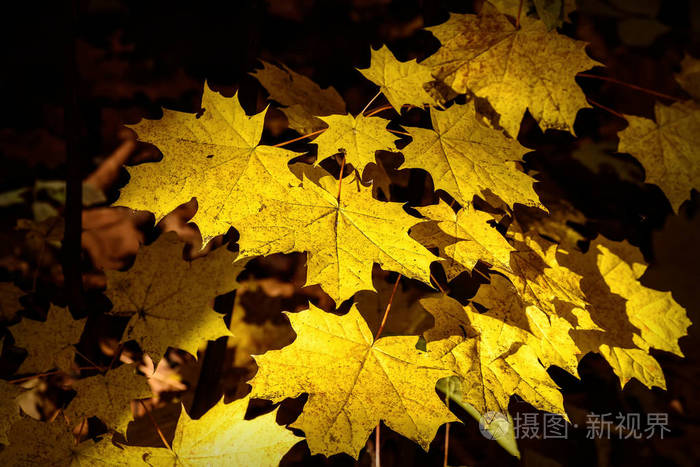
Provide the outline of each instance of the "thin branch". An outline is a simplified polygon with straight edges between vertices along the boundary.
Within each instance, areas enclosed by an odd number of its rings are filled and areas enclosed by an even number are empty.
[[[399,284],[402,275],[399,273],[395,283],[390,297],[381,322],[380,326],[374,339],[375,343],[378,340],[383,330],[387,320],[389,312],[391,308],[393,300]]]
[[[40,373],[18,378],[10,380],[6,381],[13,384],[17,384],[37,378],[63,373],[63,371],[59,370],[54,370],[48,372]],[[102,367],[92,366],[86,367],[79,367],[78,369],[79,371],[86,370],[98,370],[102,371]]]
[[[609,77],[585,73],[579,73],[575,76],[580,77],[589,78],[609,82],[652,95],[666,99],[677,101],[680,101],[684,99],[666,94],[642,87]]]
[[[587,101],[592,105],[607,111],[612,114],[620,118],[625,118],[624,115],[614,110],[587,97]]]
[[[159,436],[161,440],[166,448],[172,451],[172,447],[170,445],[167,441],[159,426],[146,405],[143,400],[139,400],[139,401],[156,429]]]

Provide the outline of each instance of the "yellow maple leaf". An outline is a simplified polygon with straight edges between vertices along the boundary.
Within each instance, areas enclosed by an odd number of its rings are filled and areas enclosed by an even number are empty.
[[[526,304],[536,306],[550,316],[561,316],[567,319],[573,325],[577,325],[579,317],[577,311],[585,308],[587,303],[585,294],[581,288],[581,276],[560,263],[559,259],[566,256],[567,252],[559,248],[553,243],[532,232],[524,234],[518,225],[514,223],[509,232],[513,238],[513,245],[515,249],[511,254],[509,269],[495,268],[508,277]]]
[[[235,261],[237,255],[223,247],[215,249],[206,256],[190,261],[183,260],[182,253],[184,245],[173,232],[162,234],[153,244],[141,248],[132,267],[126,271],[106,271],[107,279],[106,294],[113,304],[111,314],[131,316],[121,341],[135,340],[156,363],[165,353],[168,347],[180,348],[195,355],[200,346],[219,337],[231,335],[223,320],[223,315],[217,313],[210,307],[210,302],[216,296],[233,290],[237,287],[236,278],[245,266],[246,261]]]
[[[135,465],[136,458],[105,458],[101,456],[95,456],[91,451],[97,445],[92,441],[86,441],[77,445],[72,432],[72,427],[65,423],[62,417],[52,422],[43,422],[25,417],[14,423],[9,429],[9,443],[0,453],[0,465],[28,467],[39,465],[49,465],[59,467],[77,467],[86,465],[115,466]],[[109,442],[104,440],[98,444]]]
[[[321,453],[328,456],[343,452],[357,458],[370,433],[381,419],[388,427],[427,448],[441,425],[456,419],[435,393],[436,380],[452,375],[439,361],[416,349],[416,338],[405,336],[382,337],[375,342],[366,323],[354,305],[345,316],[331,315],[311,305],[309,310],[287,315],[298,337],[293,343],[283,349],[255,357],[259,367],[258,373],[250,383],[254,387],[250,396],[278,401],[308,393],[309,398],[301,415],[292,426],[304,431],[312,454]]]
[[[8,328],[15,340],[16,346],[27,350],[28,355],[18,369],[18,373],[41,373],[56,368],[64,371],[69,369],[73,360],[75,351],[73,346],[79,341],[87,318],[75,321],[67,309],[57,307],[52,305],[47,314],[46,321],[42,322],[28,319],[24,319]]]
[[[251,73],[263,86],[269,92],[270,98],[285,106],[281,109],[288,119],[289,127],[303,134],[310,133],[325,128],[324,122],[316,117],[334,114],[344,114],[346,110],[345,102],[333,87],[323,89],[307,77],[296,72],[283,65],[278,67],[264,61],[260,60],[264,68]]]
[[[700,115],[700,105],[689,101],[675,103],[670,106],[657,103],[655,107],[655,121],[640,117],[625,115],[629,123],[628,127],[620,133],[619,152],[626,152],[638,159],[645,169],[647,182],[658,185],[664,192],[670,201],[674,211],[678,212],[680,205],[689,198],[691,189],[700,189]]]
[[[386,270],[396,271],[407,277],[430,283],[430,262],[438,260],[435,256],[408,235],[408,230],[419,220],[405,213],[400,203],[381,202],[371,197],[371,188],[351,181],[354,175],[345,176],[339,190],[339,181],[327,174],[316,184],[304,176],[303,187],[290,190],[290,196],[284,201],[266,206],[250,222],[255,226],[249,230],[255,234],[239,241],[242,256],[267,255],[273,253],[307,252],[307,285],[318,284],[339,304],[360,290],[373,290],[371,273],[373,263],[378,263]]]
[[[398,139],[386,130],[387,120],[377,117],[366,117],[360,114],[356,117],[346,113],[346,115],[332,115],[319,118],[328,125],[327,129],[314,140],[318,147],[318,154],[317,163],[326,158],[338,153],[343,154],[347,163],[351,164],[360,171],[369,163],[375,163],[375,152],[379,150],[395,150],[394,140]]]
[[[494,274],[490,278],[491,282],[481,286],[472,301],[481,305],[489,310],[489,316],[497,317],[502,320],[508,325],[516,326],[527,332],[521,335],[522,342],[530,346],[535,352],[545,368],[555,364],[573,375],[578,376],[578,361],[582,353],[569,333],[574,327],[567,319],[555,314],[547,314],[536,306],[526,304],[512,283],[502,276]]]
[[[67,407],[66,412],[72,420],[80,420],[94,416],[98,417],[109,429],[125,434],[127,425],[132,419],[132,411],[130,405],[131,400],[149,398],[152,394],[146,377],[137,374],[131,365],[123,365],[118,368],[107,372],[106,374],[87,377],[74,382],[71,386],[77,393]]]
[[[250,465],[276,467],[284,455],[301,439],[285,428],[277,424],[275,420],[277,409],[271,412],[251,420],[244,419],[249,402],[249,396],[225,405],[222,400],[197,420],[191,419],[183,409],[181,413],[170,449],[133,446],[120,446],[99,443],[87,453],[93,456],[105,459],[114,459],[123,454],[133,459],[139,459],[147,465],[170,466]]]
[[[22,307],[19,299],[26,294],[11,282],[4,282],[0,284],[0,320],[5,322],[14,320],[18,312]]]
[[[487,222],[494,220],[492,216],[485,212],[476,210],[469,205],[456,212],[440,199],[439,204],[416,208],[419,212],[427,218],[438,223],[441,230],[446,234],[457,239],[455,243],[444,245],[439,245],[443,266],[448,280],[452,280],[463,271],[470,270],[481,260],[504,269],[509,269],[510,253],[514,249],[500,233]],[[412,236],[428,247],[433,246],[425,243],[431,239],[421,235],[420,229],[413,228],[411,232]]]
[[[178,206],[196,197],[199,209],[191,221],[197,224],[205,244],[213,237],[227,232],[235,220],[253,215],[265,204],[286,197],[288,187],[298,185],[299,181],[287,170],[287,162],[296,154],[281,148],[259,145],[264,123],[265,111],[248,118],[236,97],[224,98],[205,86],[202,98],[203,116],[164,109],[163,117],[159,120],[144,120],[132,126],[140,140],[154,144],[163,154],[162,162],[146,163],[128,168],[131,179],[115,205],[153,212],[157,222]],[[248,234],[244,229],[238,228],[242,239]]]
[[[613,242],[601,237],[592,243],[587,254],[571,255],[567,265],[583,275],[582,287],[590,304],[585,308],[590,317],[590,325],[580,325],[571,334],[578,346],[585,352],[591,351],[600,352],[613,368],[623,386],[633,377],[649,387],[657,386],[665,389],[665,379],[658,363],[649,353],[650,347],[683,356],[677,340],[687,334],[687,329],[691,324],[684,309],[672,299],[671,292],[662,292],[645,287],[638,281],[646,269],[641,253],[626,242]]]
[[[499,124],[514,138],[518,135],[521,121],[527,109],[543,129],[573,130],[574,120],[579,109],[588,107],[585,97],[574,78],[578,72],[601,65],[587,56],[584,49],[586,44],[548,30],[543,22],[522,15],[519,30],[490,4],[485,3],[479,15],[452,14],[447,22],[427,29],[439,39],[443,47],[421,63],[432,68],[433,75],[459,93],[471,92],[480,97],[485,97],[500,116]]]
[[[369,69],[358,69],[366,78],[376,84],[395,110],[400,114],[403,104],[421,107],[425,104],[433,104],[434,100],[427,92],[423,85],[433,80],[430,68],[417,63],[415,59],[404,62],[398,61],[388,47],[384,46],[377,50],[371,49],[371,59]]]
[[[528,150],[513,139],[479,121],[472,101],[464,105],[453,105],[445,111],[430,109],[433,130],[408,127],[408,131],[414,140],[403,149],[406,168],[420,168],[426,170],[431,174],[436,188],[447,192],[464,206],[471,203],[474,196],[489,190],[499,197],[510,206],[519,203],[543,208],[533,188],[534,179],[517,169],[515,165]]]
[[[566,416],[563,406],[563,398],[556,384],[551,380],[534,349],[527,344],[528,332],[511,322],[506,322],[507,310],[498,310],[481,314],[470,306],[464,307],[451,297],[441,294],[420,300],[422,304],[435,318],[435,327],[425,332],[428,353],[442,360],[446,366],[453,369],[461,381],[463,399],[482,414],[491,411],[506,414],[510,395],[517,394],[536,408]]]

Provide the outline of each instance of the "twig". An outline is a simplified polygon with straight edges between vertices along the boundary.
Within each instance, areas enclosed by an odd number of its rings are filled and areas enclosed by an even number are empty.
[[[153,424],[161,440],[166,448],[172,451],[172,449],[170,445],[167,441],[159,426],[146,405],[143,400],[139,400],[139,401]]]

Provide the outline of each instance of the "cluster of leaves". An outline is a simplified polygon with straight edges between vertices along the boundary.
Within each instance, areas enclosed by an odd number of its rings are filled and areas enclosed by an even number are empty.
[[[134,447],[124,441],[130,401],[149,395],[145,377],[126,364],[80,380],[72,386],[77,394],[64,411],[70,421],[97,416],[114,436],[75,446],[63,422],[42,423],[19,417],[15,385],[3,384],[2,462],[29,463],[40,457],[57,464],[73,462],[184,464],[233,463],[274,465],[301,438],[275,421],[275,412],[247,421],[244,416],[250,397],[278,402],[308,393],[306,406],[291,427],[302,431],[312,454],[358,454],[379,421],[427,449],[441,425],[457,420],[434,390],[438,381],[456,379],[461,400],[479,412],[507,412],[510,397],[515,394],[538,409],[566,416],[561,392],[546,370],[555,365],[578,377],[577,364],[588,352],[598,352],[608,361],[623,386],[633,377],[647,386],[665,387],[663,372],[649,350],[656,349],[682,355],[678,342],[691,323],[669,293],[645,288],[639,281],[647,266],[636,247],[600,237],[583,250],[553,242],[516,216],[517,203],[548,213],[534,188],[535,179],[523,170],[523,155],[529,151],[516,140],[526,111],[542,128],[573,132],[577,111],[588,106],[575,74],[600,65],[585,54],[585,45],[552,29],[566,14],[549,15],[534,1],[539,18],[518,13],[518,2],[485,3],[479,14],[453,14],[447,22],[427,29],[442,43],[439,51],[422,61],[399,62],[387,47],[372,51],[370,67],[359,71],[379,88],[395,113],[392,121],[378,116],[385,108],[349,115],[340,95],[287,68],[265,63],[254,74],[286,115],[291,128],[314,140],[318,152],[315,163],[291,162],[303,154],[261,143],[266,111],[248,117],[236,97],[224,97],[205,85],[200,114],[164,110],[162,118],[132,125],[140,140],[157,146],[163,160],[129,167],[130,180],[115,205],[154,213],[157,221],[194,197],[198,207],[194,219],[205,245],[234,228],[238,232],[237,253],[220,246],[194,261],[183,260],[181,241],[169,234],[142,248],[128,272],[107,272],[107,292],[113,315],[129,317],[121,342],[135,341],[156,363],[171,346],[194,354],[206,341],[231,334],[210,300],[238,288],[237,278],[251,258],[279,253],[306,252],[306,285],[318,285],[338,305],[351,300],[348,313],[340,315],[315,308],[287,315],[297,337],[289,346],[254,357],[258,367],[250,396],[230,404],[219,403],[198,421],[182,413],[172,445],[162,448]],[[649,182],[660,185],[676,210],[700,183],[698,82],[698,63],[688,58],[678,80],[694,99],[669,106],[657,104],[655,121],[633,116],[620,136],[620,151],[632,154],[644,165]],[[363,291],[374,290],[371,271],[374,265],[438,289],[419,300],[434,322],[420,328],[421,338],[399,324],[385,327],[360,313]],[[85,322],[54,306],[44,323],[25,319],[9,328],[17,346],[29,352],[19,372],[36,373],[69,368]],[[377,163],[376,151],[401,152],[403,167],[426,170],[438,192],[437,203],[419,207],[375,198],[363,175]],[[488,279],[466,305],[446,293],[430,271],[433,263],[441,265],[449,281],[464,273],[485,275]],[[430,128],[400,126],[408,108],[430,115]],[[17,290],[2,291],[3,318],[16,314]],[[402,306],[389,300],[387,312]]]

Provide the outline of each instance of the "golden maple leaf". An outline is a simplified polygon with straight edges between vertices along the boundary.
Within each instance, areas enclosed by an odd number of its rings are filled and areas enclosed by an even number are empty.
[[[261,60],[264,68],[250,73],[262,84],[269,94],[271,99],[285,106],[280,110],[284,113],[288,120],[289,127],[302,134],[306,134],[326,128],[328,126],[318,117],[334,114],[346,114],[346,105],[339,93],[332,87],[323,89],[307,77],[295,72],[284,65],[276,66]]]
[[[700,189],[700,105],[691,101],[686,101],[667,106],[657,103],[655,107],[655,121],[640,117],[625,115],[629,123],[628,127],[620,133],[619,152],[626,152],[638,159],[645,169],[647,182],[658,185],[664,192],[670,201],[674,211],[678,212],[680,205],[689,198],[691,189]]]
[[[52,305],[47,314],[46,321],[42,322],[24,318],[18,323],[8,328],[15,339],[16,346],[27,350],[28,355],[18,369],[18,373],[41,373],[56,368],[65,371],[69,369],[73,360],[75,351],[73,346],[79,341],[87,318],[75,321],[67,309],[57,307]]]
[[[131,316],[121,341],[136,340],[143,350],[157,363],[169,347],[179,348],[195,355],[200,346],[219,337],[231,335],[223,320],[223,315],[216,313],[209,304],[216,296],[233,290],[237,287],[236,278],[243,269],[247,261],[236,261],[236,254],[222,247],[212,251],[206,256],[190,261],[183,260],[182,255],[184,243],[179,240],[176,234],[170,232],[162,235],[152,244],[141,248],[132,267],[126,271],[106,271],[107,279],[106,294],[113,304],[111,314]]]
[[[136,465],[123,458],[106,458],[98,455],[94,455],[91,451],[96,445],[93,441],[87,441],[77,445],[70,426],[60,417],[54,422],[42,422],[26,417],[14,423],[9,429],[9,443],[0,453],[0,465],[28,467],[39,465],[49,465],[59,467],[78,467],[82,465],[115,466]],[[104,440],[97,445],[108,442]],[[132,462],[137,458],[130,458]]]
[[[298,337],[293,343],[281,350],[271,351],[255,357],[259,367],[258,373],[250,383],[254,387],[250,396],[278,401],[308,393],[309,398],[301,415],[292,426],[304,431],[312,454],[321,453],[328,456],[343,452],[357,458],[370,433],[381,419],[388,427],[427,449],[441,424],[456,420],[434,391],[437,380],[452,375],[439,361],[415,348],[416,338],[405,336],[382,337],[375,342],[368,327],[354,305],[346,315],[340,316],[327,313],[311,305],[309,310],[287,315]]]
[[[415,59],[404,62],[398,61],[388,47],[384,46],[377,50],[371,49],[371,61],[368,69],[358,69],[366,78],[376,84],[395,110],[399,113],[404,104],[420,107],[426,104],[433,104],[434,100],[426,91],[423,85],[434,80],[429,68],[417,63]]]
[[[613,242],[601,237],[592,243],[587,254],[570,255],[566,265],[583,276],[581,285],[590,304],[585,308],[589,318],[588,324],[581,322],[571,334],[577,344],[584,353],[591,351],[600,352],[613,368],[623,386],[633,377],[649,387],[657,386],[665,389],[665,379],[658,363],[649,353],[650,347],[683,356],[678,343],[679,338],[686,335],[690,322],[684,309],[674,301],[670,292],[657,291],[644,286],[638,281],[646,269],[641,253],[626,242]]]
[[[436,245],[440,250],[443,266],[448,280],[452,280],[463,271],[472,269],[480,259],[494,266],[499,266],[504,269],[509,269],[510,254],[514,249],[500,233],[487,222],[494,220],[491,215],[482,211],[478,211],[469,205],[461,209],[457,213],[441,199],[438,204],[417,208],[420,213],[427,218],[438,223],[439,228],[447,235],[456,239],[455,243]],[[420,224],[412,229],[411,235],[423,244],[429,247],[434,246],[430,243],[431,237],[421,232]]]
[[[132,420],[131,401],[137,399],[142,399],[152,396],[151,390],[146,377],[137,374],[134,367],[125,364],[116,369],[107,371],[107,373],[88,377],[74,382],[71,386],[77,393],[68,406],[65,413],[73,420],[80,420],[94,416],[98,417],[109,429],[125,434],[128,423]]]
[[[446,191],[462,205],[470,204],[474,196],[488,190],[499,197],[509,206],[519,203],[543,208],[532,186],[534,179],[517,169],[515,165],[528,150],[513,139],[507,137],[501,132],[487,126],[478,120],[473,101],[463,105],[453,105],[445,111],[430,109],[433,130],[407,127],[408,131],[413,139],[402,151],[405,157],[404,167],[425,169],[431,174],[436,188]]]
[[[479,15],[452,14],[447,22],[427,29],[435,35],[442,44],[440,49],[421,63],[432,68],[433,75],[459,93],[469,92],[486,99],[500,116],[499,124],[515,139],[518,135],[521,121],[526,110],[536,119],[543,130],[550,129],[572,131],[578,109],[588,107],[585,97],[574,78],[578,72],[600,65],[585,54],[585,42],[573,40],[554,31],[549,31],[543,22],[522,15],[519,30],[490,4],[485,3]]]
[[[510,395],[517,394],[536,408],[566,416],[563,406],[563,398],[556,384],[551,379],[538,359],[535,349],[528,345],[529,333],[514,322],[507,322],[508,310],[497,309],[481,314],[470,305],[464,307],[452,298],[441,293],[421,300],[421,304],[435,317],[435,327],[425,332],[428,353],[441,360],[449,368],[453,369],[461,381],[463,399],[482,414],[492,410],[506,415]]]
[[[124,455],[131,459],[139,459],[148,465],[193,466],[231,465],[276,467],[284,455],[301,439],[285,428],[277,424],[275,420],[277,409],[271,412],[251,420],[244,419],[249,402],[249,397],[225,405],[222,400],[197,420],[191,419],[183,409],[181,413],[170,449],[133,446],[116,446],[111,443],[98,443],[87,453],[93,456],[108,460]]]
[[[343,154],[347,163],[351,164],[360,171],[369,163],[375,163],[375,152],[379,150],[396,150],[394,142],[397,138],[386,130],[387,120],[377,117],[366,117],[360,114],[356,117],[346,113],[346,115],[332,115],[319,118],[328,125],[328,128],[313,141],[318,147],[318,154],[317,163],[326,158],[338,153]]]
[[[578,362],[582,352],[569,334],[574,327],[567,319],[556,314],[547,314],[537,306],[528,304],[524,301],[512,283],[502,276],[493,273],[490,278],[490,283],[481,286],[471,301],[490,309],[489,316],[500,317],[507,325],[516,326],[527,332],[521,335],[522,342],[530,346],[535,352],[545,368],[555,364],[573,375],[578,376]]]
[[[318,284],[339,304],[360,290],[373,290],[371,274],[373,263],[378,263],[386,270],[396,271],[407,277],[430,283],[429,263],[438,259],[408,235],[408,230],[419,220],[405,213],[400,203],[381,202],[371,197],[371,188],[352,182],[351,174],[340,182],[326,173],[316,185],[303,174],[303,187],[292,189],[287,199],[264,207],[250,222],[255,226],[249,230],[257,235],[240,239],[241,255],[245,257],[275,253],[307,252],[307,285]]]
[[[157,222],[178,206],[196,197],[199,209],[191,221],[197,224],[205,245],[213,237],[227,232],[235,220],[253,215],[266,204],[286,197],[289,186],[298,185],[299,181],[287,170],[287,162],[296,154],[281,148],[259,145],[264,123],[265,111],[248,118],[235,95],[232,99],[222,97],[205,85],[202,98],[203,116],[164,109],[161,120],[144,120],[132,126],[140,140],[154,144],[163,154],[162,162],[146,163],[128,168],[131,179],[115,205],[153,212]],[[238,229],[242,239],[248,234],[243,227]]]

